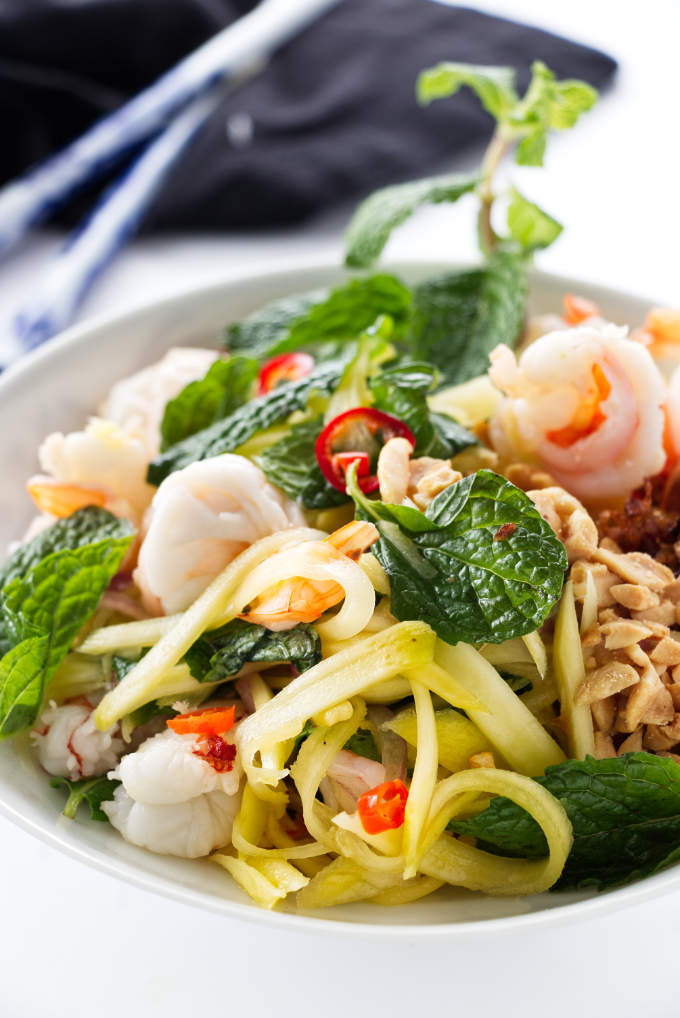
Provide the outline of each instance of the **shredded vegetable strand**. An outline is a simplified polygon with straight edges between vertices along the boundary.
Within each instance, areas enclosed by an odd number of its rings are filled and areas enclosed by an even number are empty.
[[[268,909],[272,908],[289,893],[298,891],[306,886],[308,878],[295,868],[282,859],[255,860],[239,858],[219,851],[208,858],[226,869],[247,894],[260,906]]]
[[[596,586],[591,570],[586,571],[586,589],[582,609],[580,628],[581,635],[585,634],[597,621],[598,599]]]
[[[239,853],[251,857],[291,859],[303,859],[325,854],[327,849],[315,842],[302,845],[294,843],[291,838],[290,846],[285,846],[270,848],[263,847],[259,844],[265,832],[269,830],[270,811],[265,803],[254,792],[247,783],[243,792],[241,807],[232,827],[232,844]]]
[[[435,717],[430,694],[426,687],[415,680],[410,680],[415,707],[417,723],[417,741],[416,758],[406,806],[403,828],[404,877],[408,879],[416,875],[420,856],[419,846],[421,837],[428,815],[437,779],[438,763],[438,744]]]
[[[571,824],[562,804],[538,783],[522,775],[496,769],[481,768],[458,773],[440,782],[434,793],[425,842],[428,847],[419,866],[424,874],[454,885],[495,895],[532,894],[547,890],[560,876],[573,841]],[[448,835],[440,836],[452,815],[456,813],[461,794],[470,792],[506,796],[523,808],[536,820],[545,835],[549,852],[547,858],[539,860],[513,859],[492,855]]]
[[[93,716],[98,729],[105,730],[125,715],[153,698],[157,687],[169,668],[173,667],[214,620],[224,613],[226,605],[236,589],[258,564],[283,547],[319,536],[317,532],[302,528],[283,531],[259,540],[234,559],[172,627],[151,649],[114,689],[103,698]]]
[[[282,771],[293,746],[293,740],[284,740],[270,750],[261,752],[261,761],[264,769],[276,771]],[[274,697],[270,688],[258,672],[249,677],[250,689],[256,711],[260,709]],[[259,796],[268,800],[273,804],[279,807],[279,813],[284,809],[288,799],[284,786],[280,783],[275,789],[259,784],[257,791]]]
[[[467,712],[473,711],[486,712],[487,709],[484,704],[475,694],[464,687],[453,674],[447,671],[434,661],[432,661],[416,670],[405,670],[404,675],[410,681],[420,681],[439,696],[451,705]]]
[[[292,848],[299,845],[283,828],[280,822],[270,814],[267,827],[267,834],[274,847],[278,849]],[[328,855],[324,854],[318,856],[302,858],[295,856],[288,855],[287,858],[294,858],[296,867],[309,877],[313,877],[332,861]]]
[[[272,909],[287,893],[275,885],[261,872],[244,860],[228,854],[220,852],[209,857],[210,861],[216,863],[228,871],[233,878],[246,893],[260,906],[267,909]]]
[[[536,668],[541,679],[545,678],[548,668],[548,656],[546,646],[537,630],[532,633],[524,635],[521,639],[528,650],[536,666]]]
[[[522,774],[533,776],[542,774],[547,766],[561,762],[566,758],[562,750],[488,661],[472,647],[462,643],[454,646],[437,639],[436,661],[484,703],[485,711],[471,709],[467,712],[472,720],[498,750],[509,765]]]
[[[268,814],[268,808],[262,800],[255,796],[247,782],[243,790],[239,812],[234,820],[232,831],[232,844],[239,852],[250,854],[252,849],[256,849],[264,833],[267,824]]]
[[[132,649],[150,647],[171,631],[182,619],[182,613],[166,616],[102,627],[90,633],[77,649],[81,653],[91,655],[99,655]]]
[[[251,783],[261,781],[273,785],[286,775],[281,771],[267,770],[254,764],[256,754],[268,749],[280,742],[298,735],[307,719],[360,693],[367,685],[392,677],[410,667],[418,667],[430,661],[434,650],[434,634],[426,624],[419,622],[405,622],[359,642],[354,646],[318,663],[289,684],[273,699],[240,725],[237,738],[242,763]]]
[[[590,705],[577,706],[574,702],[574,692],[585,676],[585,669],[581,642],[575,606],[572,581],[568,581],[564,589],[555,627],[555,635],[553,651],[555,676],[560,700],[561,717],[567,721],[568,748],[570,757],[581,759],[594,754],[594,732]]]
[[[339,857],[312,878],[308,885],[297,894],[296,901],[298,908],[304,911],[323,908],[374,898],[378,892],[403,884],[402,878],[391,874],[383,874],[367,870],[352,859]]]
[[[421,899],[433,893],[444,886],[444,881],[429,876],[418,876],[409,881],[405,880],[400,884],[382,891],[370,899],[372,903],[384,906],[397,906]]]
[[[298,791],[302,806],[304,823],[312,838],[326,846],[326,850],[338,852],[337,833],[330,825],[331,811],[316,799],[317,791],[335,756],[356,731],[365,716],[365,704],[357,698],[354,705],[353,718],[330,729],[319,727],[312,731],[301,747],[296,760],[291,769],[291,775]]]

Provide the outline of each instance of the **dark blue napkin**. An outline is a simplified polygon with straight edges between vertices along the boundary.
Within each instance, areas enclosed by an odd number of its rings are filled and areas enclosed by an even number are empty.
[[[492,122],[468,91],[421,109],[415,101],[414,85],[419,70],[442,60],[511,65],[517,69],[520,89],[526,86],[531,61],[541,59],[561,77],[579,77],[600,88],[614,75],[616,63],[603,53],[537,29],[461,7],[451,7],[427,0],[347,0],[277,54],[265,72],[226,98],[178,166],[145,221],[145,228],[221,229],[291,224],[345,199],[361,196],[377,186],[440,169],[452,155],[488,137]],[[5,142],[0,148],[0,181],[7,180],[80,134],[93,120],[116,107],[221,28],[254,6],[249,0],[1,0],[0,5],[0,128]],[[77,221],[93,194],[84,193],[59,214],[62,222]]]

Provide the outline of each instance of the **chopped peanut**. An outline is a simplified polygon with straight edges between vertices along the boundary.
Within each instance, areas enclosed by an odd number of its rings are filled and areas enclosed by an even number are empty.
[[[577,687],[574,697],[574,701],[577,705],[590,704],[610,696],[639,682],[640,676],[632,665],[615,661],[611,661],[587,675]]]
[[[658,606],[660,602],[659,596],[654,592],[644,586],[637,584],[624,583],[622,584],[614,584],[610,589],[612,595],[617,602],[627,609],[634,611],[640,611]]]

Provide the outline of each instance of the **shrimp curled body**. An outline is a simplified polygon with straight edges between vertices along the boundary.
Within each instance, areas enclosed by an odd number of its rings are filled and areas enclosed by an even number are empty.
[[[488,425],[492,444],[502,457],[535,459],[572,494],[585,501],[625,497],[647,477],[661,471],[665,458],[663,443],[665,383],[649,352],[641,345],[626,338],[625,330],[610,325],[596,326],[584,325],[571,329],[549,333],[532,344],[518,359],[506,346],[498,346],[491,355],[490,379],[506,396]]]
[[[157,615],[160,608],[168,614],[184,610],[202,593],[213,579],[239,554],[258,539],[289,528],[305,525],[301,509],[268,481],[261,469],[242,456],[224,454],[192,464],[172,474],[163,481],[154,497],[146,519],[147,532],[141,547],[135,580],[142,591],[145,607]]]
[[[204,856],[230,842],[233,822],[240,806],[240,785],[243,772],[235,752],[225,768],[216,766],[202,748],[202,737],[165,731],[148,739],[134,752],[124,756],[119,765],[108,776],[123,782],[116,790],[113,800],[102,804],[112,824],[127,841],[155,852],[189,858]],[[235,729],[220,737],[220,742],[233,748]]]

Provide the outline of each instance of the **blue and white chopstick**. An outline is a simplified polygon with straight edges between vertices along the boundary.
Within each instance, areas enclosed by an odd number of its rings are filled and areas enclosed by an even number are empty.
[[[5,367],[9,361],[33,349],[66,327],[71,321],[80,303],[94,280],[138,226],[141,219],[178,158],[218,104],[225,87],[220,85],[190,104],[148,147],[127,172],[108,190],[85,223],[74,232],[37,286],[37,294],[29,305],[17,314],[15,320],[16,343],[14,349],[5,352]]]
[[[158,81],[110,115],[99,121],[79,139],[20,178],[0,189],[0,256],[17,243],[32,226],[45,219],[80,186],[91,180],[137,145],[163,129],[174,114],[192,100],[210,89],[216,82],[236,78],[264,62],[271,53],[340,0],[262,0],[258,7],[218,34],[164,75]]]

